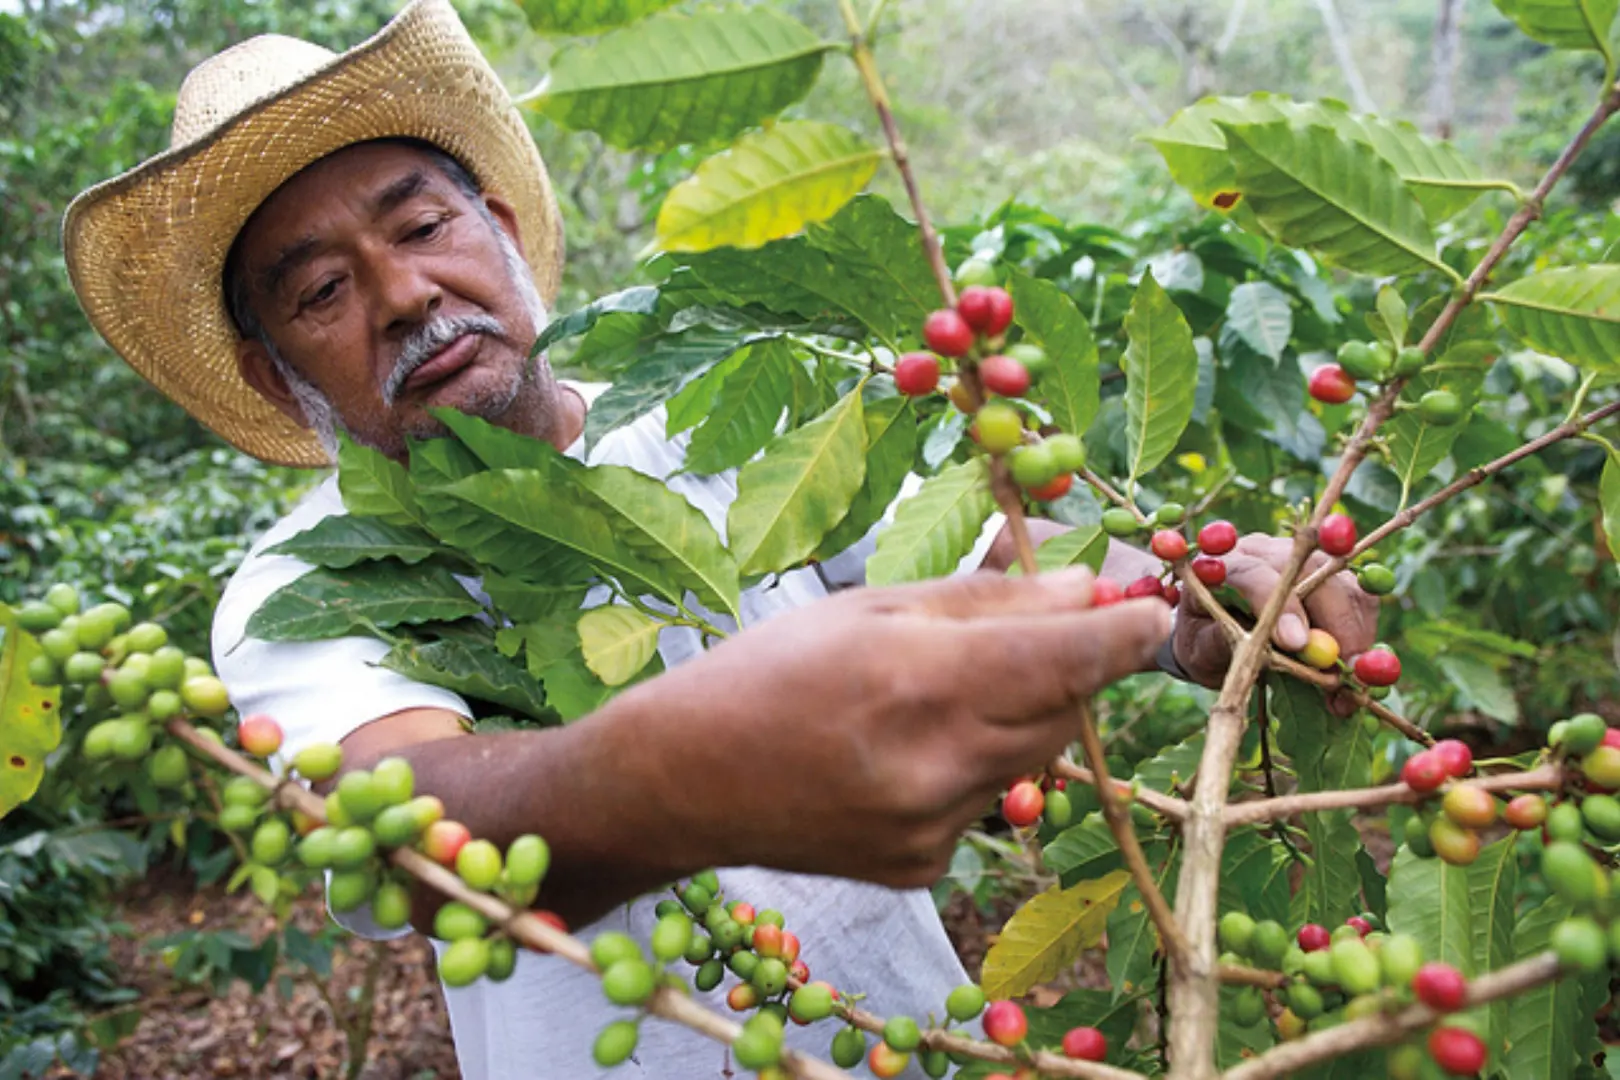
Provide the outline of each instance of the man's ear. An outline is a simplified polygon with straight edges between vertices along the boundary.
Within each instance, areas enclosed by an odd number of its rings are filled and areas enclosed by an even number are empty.
[[[526,260],[527,256],[517,214],[511,204],[497,194],[487,193],[481,197],[501,228],[511,239],[519,252]]]
[[[237,356],[239,372],[248,385],[301,427],[307,428],[311,426],[300,404],[271,358],[269,350],[261,340],[240,340],[237,344]]]

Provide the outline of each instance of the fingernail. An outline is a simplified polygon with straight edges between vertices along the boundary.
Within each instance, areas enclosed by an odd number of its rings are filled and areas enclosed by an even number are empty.
[[[1308,641],[1308,631],[1304,621],[1297,616],[1290,614],[1286,614],[1278,621],[1277,636],[1280,644],[1286,649],[1291,651],[1304,648]]]

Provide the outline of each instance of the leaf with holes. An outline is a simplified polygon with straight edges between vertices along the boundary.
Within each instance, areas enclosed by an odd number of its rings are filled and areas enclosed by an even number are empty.
[[[948,469],[925,481],[916,494],[898,504],[893,522],[878,534],[875,552],[867,566],[867,582],[872,585],[884,585],[928,579],[948,575],[973,548],[995,505],[985,458],[977,458]]]
[[[1068,295],[1054,283],[1016,272],[1010,275],[1009,283],[1017,323],[1025,331],[1025,339],[1045,349],[1050,365],[1040,378],[1040,386],[1055,423],[1066,432],[1084,435],[1098,410],[1100,385],[1098,350],[1089,324]]]
[[[748,134],[727,150],[704,161],[690,178],[675,186],[666,197],[657,217],[655,244],[666,251],[703,251],[722,246],[752,248],[797,233],[808,224],[828,220],[866,185],[884,156],[884,152],[847,128],[819,121],[783,121],[765,131]]]
[[[1144,274],[1123,325],[1129,340],[1122,365],[1126,374],[1126,430],[1130,478],[1133,483],[1157,467],[1173,450],[1191,418],[1197,385],[1198,357],[1190,327],[1176,305],[1148,274]]]
[[[1481,299],[1492,301],[1509,330],[1532,348],[1606,375],[1620,374],[1620,263],[1556,268],[1519,279],[1499,291],[1481,294]]]
[[[433,621],[450,621],[479,613],[483,608],[451,571],[439,565],[407,566],[392,562],[365,563],[345,570],[314,569],[272,594],[248,620],[246,634],[267,641],[313,641]]]
[[[865,431],[860,387],[856,387],[822,417],[773,441],[762,456],[738,471],[737,497],[728,510],[728,540],[744,576],[787,569],[808,557],[846,513],[865,476]]]
[[[1368,144],[1343,136],[1333,128],[1319,125],[1297,126],[1284,120],[1263,124],[1221,125],[1232,157],[1237,185],[1248,207],[1279,242],[1308,250],[1351,271],[1379,275],[1409,273],[1429,267],[1456,276],[1436,255],[1434,238],[1421,207],[1393,167]]]
[[[330,515],[310,528],[267,550],[266,554],[287,555],[317,566],[333,569],[343,569],[362,562],[392,559],[408,564],[417,564],[445,550],[430,534],[418,528],[390,524],[380,519],[348,515]]]
[[[34,636],[20,629],[14,608],[0,602],[0,819],[35,794],[43,777],[47,755],[61,743],[61,724],[59,712],[60,687],[36,687],[27,676],[28,665],[43,652]]]
[[[596,33],[628,24],[673,5],[677,0],[519,0],[531,27],[538,33],[552,35],[579,35]]]
[[[583,656],[587,666],[606,686],[617,687],[627,682],[645,667],[657,650],[658,636],[664,624],[631,607],[617,604],[609,604],[586,611],[579,618],[577,626]]]
[[[1558,48],[1596,51],[1609,61],[1609,35],[1617,10],[1616,0],[1492,0],[1496,7],[1528,36],[1535,40]]]
[[[1226,319],[1233,330],[1251,349],[1275,361],[1280,359],[1292,336],[1293,320],[1291,304],[1288,296],[1275,286],[1264,282],[1248,282],[1233,289],[1226,308]]]
[[[693,433],[686,452],[685,468],[698,474],[713,474],[741,466],[769,443],[792,396],[792,366],[798,362],[790,346],[780,338],[752,345],[745,361],[719,384],[719,392],[701,425]]]
[[[1056,885],[1030,899],[1006,923],[985,957],[980,982],[987,997],[996,1000],[1021,996],[1036,984],[1049,980],[1071,964],[1086,949],[1094,947],[1101,941],[1110,913],[1118,903],[1130,876],[1124,871],[1116,871],[1096,880],[1085,882],[1066,889]]]
[[[609,34],[594,43],[566,48],[556,55],[538,107],[549,119],[572,131],[594,131],[609,144],[624,149],[664,151],[680,145],[730,139],[802,98],[814,83],[830,45],[800,23],[769,7],[707,11],[694,15],[666,12]]]
[[[899,493],[910,470],[916,450],[917,428],[915,408],[907,398],[892,397],[869,402],[864,407],[866,454],[866,473],[846,515],[819,545],[815,557],[823,561],[834,557],[856,544],[878,523]]]

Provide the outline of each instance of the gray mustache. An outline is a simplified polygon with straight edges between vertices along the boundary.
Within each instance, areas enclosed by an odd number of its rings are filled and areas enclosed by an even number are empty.
[[[486,314],[472,315],[434,318],[409,334],[403,343],[399,357],[383,389],[383,398],[386,405],[393,406],[402,392],[405,383],[415,371],[460,338],[469,334],[501,335],[505,328],[495,317]]]

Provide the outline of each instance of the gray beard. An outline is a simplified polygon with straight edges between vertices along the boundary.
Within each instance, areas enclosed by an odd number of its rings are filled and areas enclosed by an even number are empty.
[[[409,375],[455,338],[467,332],[499,334],[503,331],[502,325],[490,315],[436,319],[410,334],[383,391],[385,403],[393,405]],[[284,359],[266,334],[262,341],[273,364],[301,408],[306,422],[333,465],[338,461],[340,431],[361,445],[379,449],[374,444],[356,437],[345,426],[329,398]],[[490,219],[489,224],[495,232],[507,272],[538,335],[548,322],[548,315],[531,271],[512,239]],[[556,383],[544,353],[522,372],[523,383],[551,389]],[[556,394],[544,393],[539,396],[548,415]],[[540,416],[540,430],[550,429],[552,416]]]

